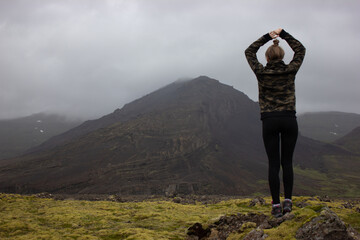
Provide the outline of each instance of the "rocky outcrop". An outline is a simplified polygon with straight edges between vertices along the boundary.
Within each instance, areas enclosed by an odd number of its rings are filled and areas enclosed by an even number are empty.
[[[265,232],[261,229],[255,229],[253,230],[248,234],[246,236],[243,240],[261,240],[266,239],[268,235],[263,233]]]
[[[280,218],[276,218],[260,213],[250,212],[246,214],[238,213],[237,215],[223,216],[217,221],[204,228],[200,223],[196,223],[188,229],[187,235],[187,240],[226,240],[232,233],[242,234],[244,240],[262,240],[267,238],[268,236],[265,229],[272,229],[277,227],[286,221],[299,221],[299,220],[307,222],[297,229],[290,230],[294,233],[296,231],[296,240],[356,240],[360,239],[360,234],[354,229],[351,226],[344,223],[337,214],[330,210],[328,206],[323,205],[310,206],[315,208],[318,215],[312,219],[296,218],[295,220],[295,214],[291,213],[286,214]],[[264,199],[258,197],[251,200],[249,206],[262,205],[266,205]],[[300,208],[311,205],[303,200],[295,205]],[[346,202],[345,206],[339,208],[345,208],[350,206],[350,202]],[[353,209],[356,204],[355,202],[351,202]]]
[[[240,214],[234,215],[221,217],[219,220],[209,226],[208,228],[204,229],[200,223],[196,223],[188,229],[188,236],[187,240],[210,240],[214,239],[219,240],[225,240],[232,233],[241,233],[246,231],[246,229],[253,228],[257,228],[249,232],[244,239],[264,239],[268,236],[263,232],[263,229],[268,229],[273,228],[279,226],[283,222],[287,220],[294,218],[294,214],[287,214],[280,218],[275,219],[263,214],[252,213],[244,214]]]
[[[258,204],[261,205],[265,205],[265,201],[264,199],[260,197],[257,197],[253,199],[250,201],[249,207],[252,207]]]
[[[354,230],[351,226],[347,226],[336,214],[327,207],[324,207],[321,212],[319,216],[314,218],[310,221],[306,223],[300,228],[298,230],[296,234],[296,239],[301,240],[339,240],[337,239],[346,240],[355,240],[360,239],[360,234]]]

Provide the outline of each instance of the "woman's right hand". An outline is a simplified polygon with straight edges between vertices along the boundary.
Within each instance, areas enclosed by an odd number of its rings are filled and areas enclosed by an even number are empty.
[[[274,39],[277,38],[280,34],[282,30],[282,28],[278,28],[278,29],[272,31],[268,34]]]
[[[282,30],[282,28],[279,28],[273,31],[278,35],[280,35],[280,34]]]

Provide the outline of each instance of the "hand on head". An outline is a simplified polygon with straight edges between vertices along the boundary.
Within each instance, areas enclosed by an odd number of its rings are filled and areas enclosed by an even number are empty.
[[[282,30],[282,28],[278,28],[278,29],[272,31],[268,34],[274,39],[277,38],[280,34]]]

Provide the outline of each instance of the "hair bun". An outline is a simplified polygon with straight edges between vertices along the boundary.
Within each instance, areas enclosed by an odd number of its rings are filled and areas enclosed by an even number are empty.
[[[275,39],[274,41],[273,39],[273,44],[277,46],[278,46],[279,42],[279,40]]]

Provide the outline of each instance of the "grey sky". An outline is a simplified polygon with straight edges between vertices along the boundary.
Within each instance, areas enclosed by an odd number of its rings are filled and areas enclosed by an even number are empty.
[[[298,112],[333,110],[360,113],[360,85],[358,69],[360,65],[360,14],[360,0],[334,1],[309,0],[305,1],[257,0],[106,0],[0,0],[0,118],[12,118],[44,111],[63,113],[86,119],[95,118],[111,112],[129,102],[180,78],[206,75],[233,86],[257,102],[257,82],[244,57],[244,50],[255,40],[270,30],[282,27],[303,43],[308,50],[304,63],[297,76],[296,84],[297,106]],[[281,41],[286,53],[285,62],[289,61],[293,54],[285,42]],[[258,55],[261,62],[265,63],[264,53],[269,43],[260,50]]]

